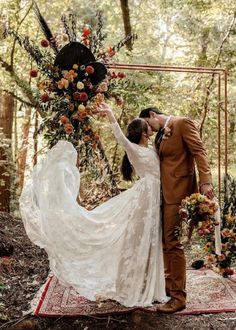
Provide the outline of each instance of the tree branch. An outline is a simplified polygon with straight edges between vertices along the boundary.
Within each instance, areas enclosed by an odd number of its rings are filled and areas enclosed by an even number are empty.
[[[1,55],[0,58],[0,62],[2,66],[5,70],[11,74],[13,70],[12,69],[11,65],[10,65],[2,59]]]
[[[4,92],[11,95],[12,97],[21,102],[21,103],[26,105],[32,107],[35,105],[31,103],[25,100],[24,100],[20,97],[16,95],[12,92],[8,90],[4,89],[0,89],[0,92]]]
[[[204,123],[205,123],[206,118],[208,110],[209,98],[211,90],[211,88],[214,82],[215,75],[213,74],[212,74],[210,82],[207,87],[206,94],[203,107],[204,109],[202,120],[200,124],[200,136],[202,137]],[[229,36],[232,28],[235,22],[236,14],[236,12],[234,12],[234,14],[230,24],[222,41],[219,49],[218,52],[215,63],[213,67],[216,68],[218,65],[219,64],[223,49],[223,47]]]
[[[11,60],[10,63],[11,63],[10,65],[13,71],[14,54],[16,45],[16,38],[14,38],[13,44],[10,56]],[[23,23],[25,19],[28,15],[30,11],[33,6],[33,2],[22,19],[19,23],[18,28],[17,26],[16,32],[18,35],[18,32],[22,23]]]
[[[20,87],[23,92],[27,97],[33,104],[36,104],[36,101],[31,90],[25,86],[23,82],[18,76],[10,65],[5,61],[4,61],[2,57],[0,55],[0,63],[1,63],[3,68],[9,73],[14,80],[18,87]]]

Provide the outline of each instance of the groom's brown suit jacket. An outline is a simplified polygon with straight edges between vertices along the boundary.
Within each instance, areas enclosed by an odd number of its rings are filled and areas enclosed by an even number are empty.
[[[163,196],[165,203],[170,204],[179,204],[183,198],[192,194],[193,193],[198,191],[197,179],[195,169],[195,163],[198,171],[199,181],[200,184],[207,183],[212,183],[211,172],[207,155],[198,131],[193,121],[185,117],[172,117],[168,126],[171,130],[172,135],[166,139],[163,139],[161,143],[158,151],[160,159],[161,177]]]

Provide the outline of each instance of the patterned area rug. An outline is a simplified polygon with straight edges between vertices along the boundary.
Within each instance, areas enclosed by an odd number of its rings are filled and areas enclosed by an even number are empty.
[[[81,296],[72,288],[63,287],[58,281],[55,276],[49,278],[45,285],[45,286],[36,308],[34,314],[40,316],[71,316],[94,315],[115,314],[132,312],[137,309],[144,310],[148,312],[155,312],[157,304],[147,308],[134,307],[130,308],[125,307],[114,301],[110,300],[96,302],[92,302]],[[179,315],[222,312],[231,312],[236,311],[236,282],[235,278],[227,279],[220,276],[210,270],[187,270],[187,291],[188,295],[187,306],[185,310],[177,313]]]

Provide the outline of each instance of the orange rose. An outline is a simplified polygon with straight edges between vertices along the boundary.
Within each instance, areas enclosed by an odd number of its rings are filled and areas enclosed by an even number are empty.
[[[69,86],[69,81],[67,79],[63,78],[57,82],[58,88],[61,89],[65,88],[66,90]]]
[[[73,128],[72,124],[69,124],[69,123],[65,125],[64,128],[66,133],[68,134],[72,134],[73,132]]]
[[[90,139],[88,135],[85,135],[83,138],[84,143],[85,142],[89,141],[89,139]]]
[[[68,124],[69,122],[69,118],[63,115],[63,116],[60,117],[60,122],[64,125]]]

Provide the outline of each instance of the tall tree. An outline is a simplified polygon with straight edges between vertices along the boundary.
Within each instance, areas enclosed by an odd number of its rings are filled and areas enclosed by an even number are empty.
[[[124,26],[125,34],[126,37],[131,34],[132,31],[130,19],[129,7],[128,0],[120,0],[122,13],[123,21]],[[126,43],[126,46],[129,51],[133,50],[132,49],[132,42],[130,39],[130,41]]]
[[[11,160],[11,141],[13,122],[14,105],[14,101],[12,96],[8,94],[4,94],[1,96],[0,109],[0,128],[4,137],[1,142],[0,147],[0,210],[8,212],[10,211],[10,193],[11,179],[10,174],[7,169]]]

